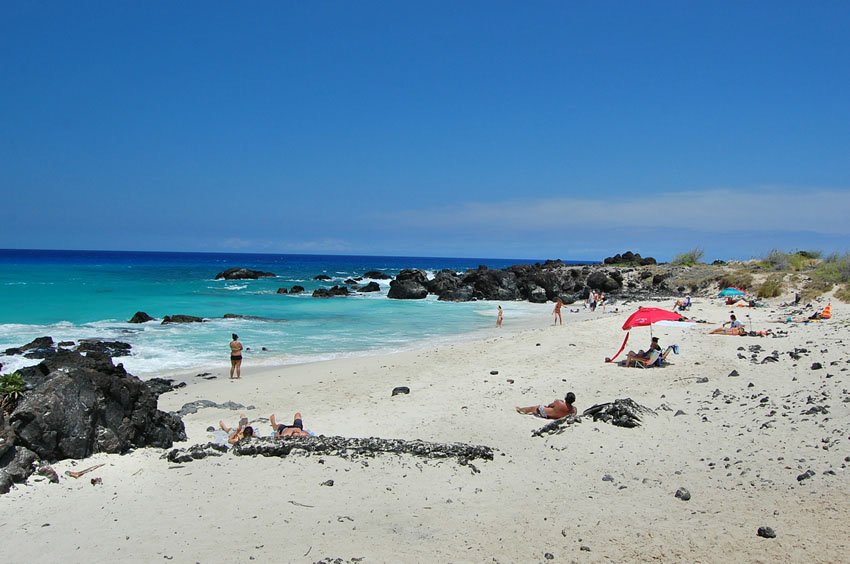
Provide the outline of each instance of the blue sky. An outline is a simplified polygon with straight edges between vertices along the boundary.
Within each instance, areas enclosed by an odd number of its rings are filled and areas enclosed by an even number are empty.
[[[354,2],[4,2],[0,26],[0,186],[4,195],[0,247],[597,259],[628,250],[664,259],[694,248],[704,249],[707,259],[761,257],[773,248],[846,252],[850,221],[850,2],[504,2],[500,1]]]

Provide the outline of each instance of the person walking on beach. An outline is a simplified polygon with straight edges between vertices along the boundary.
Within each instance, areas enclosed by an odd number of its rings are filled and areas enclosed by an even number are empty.
[[[575,416],[577,411],[573,404],[576,398],[573,392],[566,393],[565,400],[556,400],[548,405],[543,405],[524,407],[517,407],[515,408],[518,413],[535,415],[535,416],[547,419],[560,419],[570,415]]]
[[[561,311],[561,309],[564,304],[560,297],[556,299],[556,303],[552,312],[555,318],[553,325],[558,324],[563,325],[563,321]]]
[[[499,328],[502,326],[503,320],[503,310],[501,306],[502,305],[498,305],[496,327]]]
[[[238,339],[238,335],[234,333],[232,335],[232,340],[230,343],[230,356],[231,362],[230,375],[230,379],[234,379],[234,370],[237,374],[236,379],[241,378],[241,368],[243,347],[241,343]]]

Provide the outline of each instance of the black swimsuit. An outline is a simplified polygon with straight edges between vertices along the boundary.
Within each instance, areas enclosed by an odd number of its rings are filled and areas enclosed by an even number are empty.
[[[237,361],[242,360],[242,356],[240,355],[231,355],[231,361]]]

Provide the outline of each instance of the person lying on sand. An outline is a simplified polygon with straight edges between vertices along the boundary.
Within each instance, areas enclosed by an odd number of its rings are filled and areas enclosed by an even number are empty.
[[[241,439],[253,437],[254,433],[253,427],[249,426],[247,418],[243,415],[240,419],[239,425],[234,429],[229,427],[224,424],[223,420],[219,422],[220,427],[228,436],[228,443],[232,445],[240,441]]]
[[[709,334],[738,335],[744,335],[746,332],[742,323],[737,320],[735,314],[730,314],[730,321],[723,323],[721,327],[712,330]]]
[[[304,430],[302,416],[300,412],[296,412],[294,416],[293,423],[292,425],[277,424],[274,413],[270,417],[270,422],[275,434],[274,433],[274,438],[300,437],[305,437],[310,436],[309,432]]]
[[[543,405],[524,407],[516,407],[517,412],[523,414],[529,414],[548,419],[559,419],[571,415],[576,415],[577,411],[573,404],[576,398],[574,392],[570,392],[566,394],[564,401],[559,399],[554,401],[548,405]]]

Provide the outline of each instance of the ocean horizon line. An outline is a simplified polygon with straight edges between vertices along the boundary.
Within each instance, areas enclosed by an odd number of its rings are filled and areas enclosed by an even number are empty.
[[[181,256],[199,255],[206,256],[246,256],[269,257],[314,257],[318,258],[333,257],[343,257],[353,259],[402,259],[455,260],[509,262],[514,260],[518,264],[528,264],[543,263],[547,261],[560,261],[566,264],[579,266],[601,264],[603,260],[580,260],[556,258],[546,258],[490,257],[434,255],[394,254],[364,254],[264,252],[230,251],[128,250],[92,249],[72,249],[0,248],[0,254],[19,253],[48,254],[52,253],[73,254],[82,254],[89,253],[105,255],[127,255],[132,254],[158,256],[166,255]]]

